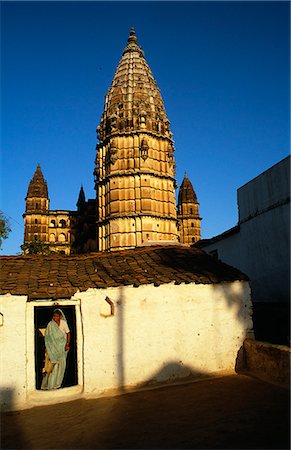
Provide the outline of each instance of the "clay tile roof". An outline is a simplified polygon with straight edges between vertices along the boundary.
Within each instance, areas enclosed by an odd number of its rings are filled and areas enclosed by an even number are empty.
[[[47,184],[44,178],[39,163],[33,177],[30,182],[29,185],[27,193],[27,198],[35,197],[48,198],[48,191]]]
[[[192,248],[175,245],[159,246],[157,245],[110,252],[99,252],[82,255],[73,255],[69,256],[61,255],[42,256],[30,255],[0,257],[1,280],[0,285],[0,294],[26,295],[31,299],[37,299],[48,298],[52,299],[69,298],[78,291],[85,291],[90,288],[100,288],[115,287],[123,285],[132,285],[136,287],[146,284],[160,285],[173,282],[177,284],[186,283],[209,284],[239,280],[248,280],[247,276],[243,274],[238,270],[219,261],[197,248]]]

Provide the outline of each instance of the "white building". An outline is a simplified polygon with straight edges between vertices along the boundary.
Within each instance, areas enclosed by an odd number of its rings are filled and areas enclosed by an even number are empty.
[[[106,253],[96,253],[72,256],[35,256],[29,255],[0,257],[2,278],[0,289],[0,303],[1,321],[0,334],[2,407],[8,409],[18,409],[84,397],[96,397],[180,379],[205,376],[234,371],[238,352],[245,338],[252,336],[252,307],[247,277],[239,271],[220,262],[198,249],[174,245],[145,247]],[[71,331],[72,340],[63,387],[54,391],[40,391],[41,375],[44,353],[41,331],[51,318],[52,311],[57,306],[65,311]]]
[[[226,263],[238,268],[249,276],[253,302],[259,313],[263,312],[266,321],[265,326],[266,330],[277,327],[276,333],[280,333],[285,327],[285,335],[287,331],[289,314],[286,308],[289,304],[290,286],[290,155],[237,190],[237,196],[239,216],[238,225],[215,237],[201,241],[196,245]]]

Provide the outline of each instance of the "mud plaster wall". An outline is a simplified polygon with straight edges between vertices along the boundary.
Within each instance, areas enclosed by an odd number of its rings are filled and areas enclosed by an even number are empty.
[[[289,347],[281,345],[276,345],[264,342],[260,342],[248,339],[246,339],[243,346],[244,352],[244,370],[252,373],[258,377],[270,382],[277,383],[287,387],[290,386],[290,359],[291,351]]]
[[[178,378],[206,375],[220,371],[234,371],[237,354],[246,336],[250,336],[252,328],[250,291],[248,282],[238,282],[217,285],[169,284],[160,286],[146,285],[136,288],[129,286],[102,290],[92,289],[82,293],[77,293],[71,299],[59,301],[60,305],[76,305],[78,361],[78,375],[79,385],[54,391],[38,391],[34,388],[35,381],[33,341],[34,332],[33,309],[38,302],[28,302],[26,297],[6,295],[0,298],[3,323],[0,328],[1,374],[2,408],[7,409],[22,409],[36,405],[56,403],[82,397],[100,396],[111,390],[122,390],[123,386],[138,386],[152,382],[164,382]],[[45,304],[40,300],[39,305]]]
[[[1,406],[9,408],[13,398],[14,403],[21,404],[25,403],[27,390],[26,381],[26,360],[27,356],[26,339],[26,312],[27,296],[12,296],[8,294],[0,297],[1,326],[0,327],[0,386]],[[34,336],[34,325],[33,322],[31,331]]]
[[[248,282],[236,282],[219,285],[165,285],[157,287],[149,286],[114,288],[96,291],[92,290],[82,294],[81,299],[83,319],[83,330],[85,338],[84,349],[84,390],[86,394],[99,394],[104,391],[124,386],[137,385],[149,382],[159,382],[191,375],[202,375],[224,370],[234,370],[237,353],[245,337],[252,328],[250,294]],[[107,295],[114,305],[114,315],[106,317],[102,317],[102,309]]]

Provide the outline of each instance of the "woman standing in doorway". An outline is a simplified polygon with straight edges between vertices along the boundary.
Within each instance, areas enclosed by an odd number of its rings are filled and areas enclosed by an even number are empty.
[[[45,333],[45,364],[43,370],[43,377],[41,389],[46,390],[50,390],[60,388],[62,383],[66,367],[66,360],[68,351],[70,347],[70,331],[64,313],[59,309],[54,310],[52,319],[47,325]]]

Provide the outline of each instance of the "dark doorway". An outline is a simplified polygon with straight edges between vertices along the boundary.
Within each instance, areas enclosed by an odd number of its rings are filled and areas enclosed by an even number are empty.
[[[52,318],[53,311],[57,308],[59,308],[64,312],[70,331],[71,336],[70,349],[68,353],[65,373],[62,385],[62,387],[69,387],[78,384],[77,363],[76,330],[76,323],[75,306],[55,306],[38,306],[34,307],[34,318],[35,340],[35,362],[36,384],[36,389],[40,389],[42,381],[42,369],[44,365],[45,351],[45,346],[43,332],[49,322]]]

